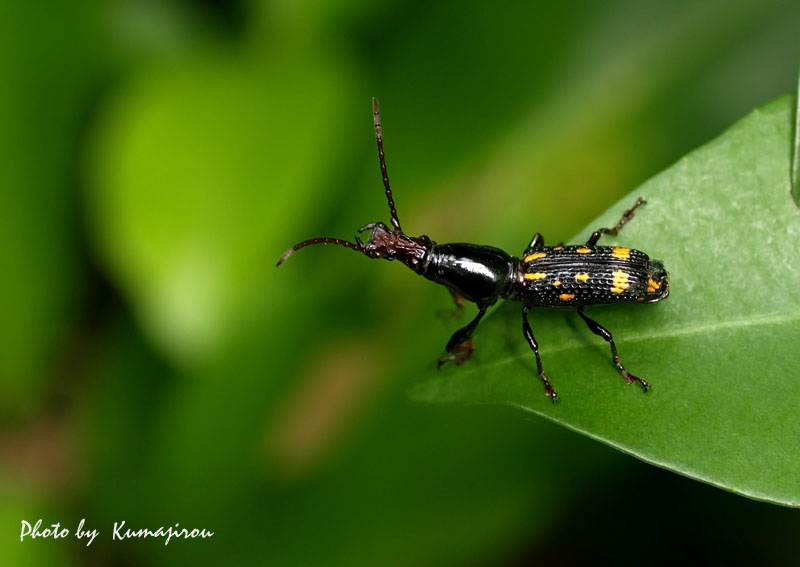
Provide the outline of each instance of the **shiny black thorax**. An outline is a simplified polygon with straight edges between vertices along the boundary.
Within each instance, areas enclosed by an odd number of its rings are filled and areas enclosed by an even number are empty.
[[[489,246],[464,243],[445,244],[439,245],[431,242],[430,259],[425,271],[420,274],[428,279],[444,285],[463,298],[475,303],[491,305],[500,297],[510,297],[510,292],[514,284],[518,261],[501,249]]]

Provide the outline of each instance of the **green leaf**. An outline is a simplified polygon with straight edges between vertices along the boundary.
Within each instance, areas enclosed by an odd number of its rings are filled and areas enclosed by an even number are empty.
[[[794,108],[792,157],[791,162],[791,173],[792,193],[795,203],[800,207],[800,73],[798,76],[798,85],[794,95],[794,100],[795,104]]]
[[[328,149],[343,139],[341,120],[327,106],[348,96],[337,60],[308,67],[275,57],[261,59],[222,52],[144,68],[110,105],[101,118],[91,163],[93,182],[86,201],[103,264],[134,309],[146,332],[172,360],[189,365],[212,357],[236,342],[234,337],[252,311],[254,299],[264,295],[264,265],[273,263],[272,254],[265,260],[268,244],[286,229],[286,219],[306,212],[309,196],[320,180],[336,171],[336,151]],[[314,97],[298,97],[297,92],[315,92]]]
[[[55,375],[62,376],[64,355],[74,344],[82,307],[88,295],[81,288],[85,275],[81,271],[80,242],[74,217],[74,161],[89,106],[96,97],[97,82],[107,71],[109,47],[98,23],[104,19],[106,3],[90,0],[52,6],[44,18],[40,8],[28,3],[5,2],[0,9],[0,95],[0,180],[0,314],[0,416],[34,415],[44,403],[44,392]]]
[[[506,301],[475,333],[476,353],[466,365],[431,373],[413,392],[415,399],[438,403],[505,404],[533,412],[653,464],[752,498],[793,506],[800,505],[800,330],[800,214],[789,194],[790,178],[792,99],[788,95],[756,110],[722,135],[649,181],[589,225],[574,241],[584,242],[593,228],[612,225],[639,195],[648,200],[617,238],[602,238],[601,243],[619,243],[647,251],[651,257],[662,259],[671,274],[671,296],[658,304],[589,308],[587,313],[613,332],[625,367],[650,381],[653,388],[645,395],[639,386],[627,386],[613,367],[607,344],[591,333],[573,311],[536,310],[530,314],[545,368],[562,401],[554,405],[544,396],[532,354],[522,335],[519,303]]]

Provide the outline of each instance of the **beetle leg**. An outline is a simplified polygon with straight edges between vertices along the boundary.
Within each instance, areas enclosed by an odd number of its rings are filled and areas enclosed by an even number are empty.
[[[632,207],[624,212],[619,222],[612,228],[601,228],[593,232],[586,244],[588,246],[594,246],[602,234],[617,235],[620,229],[629,221],[633,218],[635,210],[646,202],[641,196]]]
[[[550,397],[553,403],[559,400],[558,395],[552,387],[543,369],[541,360],[538,348],[538,344],[534,336],[530,325],[527,318],[528,307],[523,305],[522,311],[523,319],[523,329],[524,335],[529,345],[533,351],[536,359],[538,373],[543,383],[546,395]]]
[[[465,302],[463,297],[452,289],[447,288],[453,301],[455,308],[451,310],[449,309],[441,310],[438,314],[444,319],[460,319],[464,310]]]
[[[527,255],[533,252],[540,250],[544,247],[544,238],[540,233],[536,233],[533,237],[529,244],[524,251],[524,255]]]
[[[457,309],[457,313],[461,312],[464,307],[464,301],[463,297],[453,290],[448,288],[455,305]]]
[[[453,361],[460,365],[470,358],[474,350],[474,346],[471,339],[471,335],[488,309],[488,305],[480,305],[478,314],[469,324],[455,332],[450,339],[446,347],[446,351],[450,354],[439,359],[436,367],[439,368],[446,362]]]
[[[627,371],[621,363],[615,344],[615,342],[610,332],[598,323],[584,314],[583,307],[579,307],[577,312],[586,323],[589,329],[595,334],[600,336],[609,343],[611,350],[614,363],[620,373],[629,385],[636,382],[641,384],[645,392],[649,389],[649,382],[636,376]]]

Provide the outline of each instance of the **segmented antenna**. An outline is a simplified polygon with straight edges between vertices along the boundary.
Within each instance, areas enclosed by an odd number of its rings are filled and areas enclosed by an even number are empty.
[[[382,177],[391,216],[391,223],[394,229],[391,234],[397,235],[402,233],[391,191],[388,177],[383,146],[379,107],[378,101],[373,97],[373,108],[374,120],[378,151]],[[332,244],[346,247],[365,254],[370,255],[366,250],[365,246],[357,237],[355,243],[336,238],[325,237],[306,240],[297,244],[285,252],[276,263],[276,267],[280,265],[296,252],[304,247],[317,244]],[[373,230],[380,226],[384,234],[389,234],[386,226],[381,223],[371,223],[358,231]]]
[[[385,192],[390,210],[391,218],[391,223],[395,232],[402,232],[392,195],[385,160],[385,156],[383,146],[380,118],[379,104],[377,98],[372,98],[373,108],[374,120],[378,152],[383,183],[385,187]]]
[[[331,244],[340,245],[364,253],[363,244],[359,243],[352,243],[338,238],[322,237],[304,241],[297,244],[285,252],[280,258],[276,264],[276,267],[279,266],[297,251],[307,246],[317,244]]]

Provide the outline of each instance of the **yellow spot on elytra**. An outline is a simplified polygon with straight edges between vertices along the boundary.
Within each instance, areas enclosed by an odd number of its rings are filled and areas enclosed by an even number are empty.
[[[563,301],[568,301],[574,298],[574,294],[563,293],[565,294],[559,294],[559,299]]]
[[[546,252],[538,252],[531,254],[524,257],[524,262],[529,262],[542,258],[546,256]]]
[[[589,279],[589,275],[585,273],[580,273],[575,276],[576,278],[576,280],[583,282],[587,281]]]
[[[559,245],[554,248],[557,251],[559,251],[563,249],[563,245]]]
[[[628,248],[619,247],[615,247],[612,251],[612,256],[619,259],[623,260],[627,260],[630,258],[630,254],[631,250]]]
[[[533,273],[526,273],[524,276],[525,279],[532,280],[536,280],[543,279],[547,277],[547,274],[542,272],[537,272]]]
[[[647,290],[650,294],[660,289],[661,285],[657,282],[651,278],[648,282],[648,286]]]
[[[616,294],[620,294],[629,288],[628,275],[625,271],[617,270],[612,273],[613,278],[611,292]]]
[[[561,284],[560,280],[555,280],[553,283],[553,284],[555,287],[559,287]]]
[[[582,254],[590,253],[592,250],[589,248],[585,247],[581,247],[576,250],[577,253]]]

